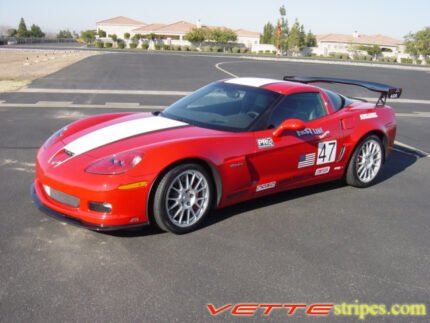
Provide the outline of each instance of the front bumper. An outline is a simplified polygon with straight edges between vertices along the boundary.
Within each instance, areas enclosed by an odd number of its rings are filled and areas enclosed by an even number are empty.
[[[91,198],[92,194],[87,191],[81,196],[84,203],[79,207],[75,208],[60,203],[54,200],[47,195],[40,180],[37,177],[31,188],[31,193],[34,201],[38,208],[48,215],[52,217],[68,223],[74,225],[97,231],[111,231],[138,227],[150,224],[146,215],[144,204],[142,208],[139,205],[140,212],[107,214],[88,210],[86,203],[87,199],[83,196]],[[120,192],[121,196],[112,196],[112,194],[103,195],[107,198],[111,197],[114,200],[122,199],[124,192]],[[121,205],[123,204],[130,205],[130,203],[115,203]],[[98,192],[94,192],[94,197],[97,197]],[[147,198],[141,198],[146,201]],[[141,190],[136,190],[141,192]]]

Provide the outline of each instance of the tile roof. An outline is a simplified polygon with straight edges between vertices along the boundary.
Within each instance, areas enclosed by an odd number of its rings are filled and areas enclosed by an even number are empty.
[[[179,21],[165,26],[157,30],[157,34],[185,34],[192,30],[190,29],[196,28],[196,25],[192,23],[184,21]]]
[[[342,34],[327,34],[323,35],[317,35],[317,42],[331,42],[346,43],[367,45],[392,46],[397,46],[401,44],[401,41],[393,38],[381,35],[359,35],[357,38],[352,35]]]
[[[249,31],[244,29],[238,29],[234,31],[236,33],[238,37],[260,37],[260,33],[258,32]]]
[[[106,20],[98,21],[97,24],[114,25],[146,25],[146,23],[136,20],[123,16],[120,16],[112,18]]]
[[[137,33],[151,33],[156,31],[166,26],[166,24],[154,23],[153,24],[149,24],[132,30],[132,32]]]
[[[141,26],[132,30],[133,33],[139,33],[144,34],[155,33],[161,35],[177,35],[186,34],[198,25],[185,21],[179,21],[171,24],[167,24],[155,23],[149,24],[122,16],[117,17],[97,22],[97,24],[114,25],[141,25]],[[234,30],[239,37],[259,37],[261,33],[246,30],[244,29],[238,29]],[[213,29],[218,28],[222,29],[226,29],[229,27],[221,26],[201,26],[204,28]]]

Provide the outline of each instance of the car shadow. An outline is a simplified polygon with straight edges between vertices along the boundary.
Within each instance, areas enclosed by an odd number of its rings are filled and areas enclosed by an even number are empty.
[[[202,228],[208,227],[212,225],[225,220],[229,218],[248,211],[255,210],[269,206],[322,192],[338,189],[347,185],[342,181],[330,182],[278,193],[244,202],[238,204],[214,211],[210,217],[203,223]],[[417,162],[418,159],[426,156],[409,149],[396,145],[383,167],[376,181],[375,185],[382,183],[402,172]],[[147,236],[156,234],[165,233],[153,225],[137,229],[127,230],[105,233],[113,236],[120,237],[129,238]]]

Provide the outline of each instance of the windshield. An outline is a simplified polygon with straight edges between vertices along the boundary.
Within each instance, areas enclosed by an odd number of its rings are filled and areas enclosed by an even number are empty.
[[[280,94],[264,89],[220,82],[211,84],[198,90],[192,94],[183,98],[172,105],[162,112],[162,116],[182,121],[198,126],[228,131],[242,131],[247,130],[270,105],[278,98]]]

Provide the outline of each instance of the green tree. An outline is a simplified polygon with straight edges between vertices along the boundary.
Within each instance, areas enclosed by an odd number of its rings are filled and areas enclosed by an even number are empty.
[[[276,39],[276,35],[275,28],[271,22],[267,22],[264,26],[262,35],[260,37],[260,43],[265,44],[273,44],[274,39]]]
[[[41,29],[38,25],[32,24],[31,28],[30,29],[29,35],[32,37],[37,38],[41,38],[45,37],[45,33],[43,33]]]
[[[133,34],[132,41],[134,43],[138,43],[139,41],[142,37],[143,36],[139,33],[138,33],[134,35]]]
[[[296,19],[295,23],[294,23],[289,32],[287,41],[289,50],[295,53],[298,53],[304,47],[303,36],[302,34],[300,25],[297,19]]]
[[[430,53],[430,27],[427,27],[417,32],[408,34],[405,38],[406,52],[414,56],[418,55],[422,55],[426,62]]]
[[[201,43],[209,39],[209,32],[207,28],[193,28],[185,35],[185,39],[191,42],[199,42],[201,47]]]
[[[28,37],[29,35],[24,19],[25,18],[21,18],[18,28],[17,32],[17,36],[20,37]]]
[[[116,34],[110,34],[109,37],[113,40],[111,41],[116,42],[118,38]]]
[[[368,55],[372,56],[373,57],[380,55],[382,53],[382,49],[377,45],[369,46],[361,45],[357,45],[359,46],[354,46],[353,49],[362,51],[366,51]]]
[[[307,32],[305,43],[306,43],[306,47],[316,47],[317,45],[317,40],[315,35],[309,30],[308,34]]]
[[[229,42],[230,41],[236,41],[237,39],[237,35],[232,29],[226,28],[216,28],[211,31],[211,33],[210,38],[216,42],[219,43],[224,44]]]
[[[103,38],[106,37],[106,32],[103,30],[99,29],[98,32],[98,36]]]
[[[124,32],[124,39],[128,40],[130,37],[130,33],[126,32],[125,34]]]
[[[65,38],[73,38],[73,37],[72,33],[68,30],[60,30],[58,34],[57,33],[57,37],[58,39]]]
[[[96,36],[96,31],[94,30],[86,30],[81,32],[81,37],[86,43],[90,43],[94,41]]]
[[[369,55],[374,57],[380,55],[382,51],[382,50],[379,45],[374,45],[370,47],[367,50],[367,51]]]
[[[17,34],[17,29],[13,28],[9,29],[7,31],[9,37],[15,37]]]
[[[278,22],[280,29],[279,42],[279,46],[282,51],[285,52],[288,50],[288,40],[289,30],[288,21],[286,17],[286,9],[284,5],[282,5],[279,10],[280,16],[281,16]],[[278,24],[276,27],[275,34],[276,38],[275,36],[276,41],[273,43],[277,44]]]
[[[303,24],[300,26],[299,39],[299,48],[302,49],[305,47],[306,47],[306,33]]]

